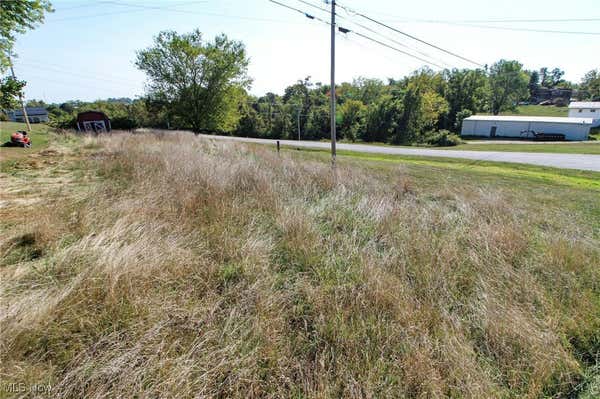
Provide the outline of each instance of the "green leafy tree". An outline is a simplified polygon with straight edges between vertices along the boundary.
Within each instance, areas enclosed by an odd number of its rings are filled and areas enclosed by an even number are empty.
[[[245,101],[241,101],[239,105],[239,113],[240,117],[234,135],[245,137],[263,137],[265,132],[264,120],[263,119],[258,111],[258,105],[257,100],[249,96],[246,96]]]
[[[465,119],[473,115],[472,111],[468,109],[466,109],[459,111],[456,115],[456,120],[455,124],[454,129],[457,132],[461,132],[464,119]]]
[[[239,118],[239,102],[243,97],[244,89],[248,88],[251,82],[247,75],[248,60],[244,46],[241,42],[229,40],[224,34],[218,36],[212,41],[205,41],[199,29],[187,34],[179,34],[173,31],[162,31],[155,39],[153,46],[137,53],[136,66],[146,73],[149,79],[149,96],[167,104],[174,120],[184,126],[189,127],[196,133],[205,130],[214,131],[231,131],[236,128]]]
[[[342,101],[350,99],[359,101],[366,105],[374,103],[386,92],[387,88],[380,79],[372,79],[361,77],[360,78],[354,79],[352,83],[343,83],[339,90],[339,95]]]
[[[444,87],[443,96],[448,103],[448,111],[443,118],[442,125],[443,128],[453,130],[460,129],[457,124],[458,113],[468,109],[472,114],[483,111],[486,106],[486,101],[489,97],[488,90],[489,90],[488,81],[485,71],[478,69],[474,70],[464,69],[453,69],[451,70],[445,70],[443,74],[446,84]]]
[[[339,107],[339,109],[341,116],[341,122],[338,130],[340,134],[340,138],[344,138],[349,140],[354,141],[358,138],[360,132],[364,129],[366,107],[360,100],[348,100]]]
[[[403,102],[396,92],[395,95],[387,94],[381,97],[376,101],[368,106],[366,114],[366,127],[364,132],[359,136],[363,141],[370,142],[374,141],[379,142],[387,142],[390,136],[394,134],[398,125],[399,116],[403,114]]]
[[[17,34],[24,33],[29,29],[33,29],[38,24],[44,21],[45,12],[52,12],[51,3],[47,0],[0,0],[0,73],[4,73],[10,65],[10,61],[9,56],[13,56],[13,49]],[[8,109],[15,108],[17,104],[16,100],[25,85],[24,81],[15,80],[10,77],[0,80],[0,109]]]
[[[330,127],[330,111],[327,105],[313,106],[307,118],[306,128],[304,132],[304,138],[309,139],[320,139],[329,137]]]
[[[12,53],[17,34],[25,33],[29,29],[34,29],[36,26],[44,21],[45,13],[53,11],[49,0],[0,0],[0,72],[4,72],[9,65],[8,55]]]
[[[496,115],[505,110],[514,110],[519,101],[528,97],[528,88],[529,78],[526,72],[522,68],[522,64],[517,61],[501,60],[491,66],[489,76],[491,112]]]
[[[580,86],[580,98],[584,99],[596,101],[600,101],[600,69],[598,70],[592,70],[587,73],[582,80]]]
[[[536,92],[540,86],[540,75],[538,71],[531,71],[529,75],[529,82],[528,86],[529,94],[530,98],[534,98],[536,96]]]
[[[42,100],[36,100],[35,99],[27,101],[26,106],[29,107],[45,107],[48,105]]]
[[[18,103],[17,99],[21,93],[26,83],[25,81],[21,81],[14,79],[11,77],[6,77],[0,80],[0,110],[9,110],[17,107]]]
[[[566,73],[559,68],[555,68],[551,70],[546,67],[540,68],[540,78],[541,78],[540,82],[543,87],[550,88],[554,88],[563,82],[563,76]]]
[[[297,109],[300,108],[301,115],[308,115],[311,113],[311,109],[319,103],[315,98],[315,91],[313,90],[314,84],[311,80],[311,76],[307,76],[304,80],[298,80],[296,84],[286,87],[282,100],[285,104],[293,104]],[[306,128],[307,118],[302,118],[300,122],[300,128],[303,132]]]

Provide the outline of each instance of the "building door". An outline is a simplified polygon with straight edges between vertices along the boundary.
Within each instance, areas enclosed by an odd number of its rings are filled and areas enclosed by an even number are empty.
[[[89,133],[93,132],[96,133],[103,133],[107,131],[106,128],[104,121],[85,121],[84,123],[83,121],[84,129],[85,131]]]
[[[490,137],[496,137],[497,127],[498,126],[492,126],[490,132]]]

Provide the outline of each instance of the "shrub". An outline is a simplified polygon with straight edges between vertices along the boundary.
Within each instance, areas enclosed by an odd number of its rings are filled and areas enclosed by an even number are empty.
[[[461,132],[464,119],[465,119],[473,115],[472,111],[468,109],[462,109],[464,110],[458,112],[456,116],[455,128],[456,132]]]
[[[8,122],[8,116],[4,113],[0,111],[0,121],[6,122],[7,120]]]
[[[64,114],[60,116],[51,117],[49,124],[51,126],[58,129],[74,129],[76,126],[76,116],[69,114]]]
[[[569,101],[563,98],[556,98],[552,101],[555,106],[560,107],[565,107],[568,105]]]
[[[439,130],[441,131],[436,131],[425,134],[423,142],[428,145],[444,147],[451,146],[455,146],[461,144],[462,142],[461,138],[456,134],[452,133],[447,130]]]

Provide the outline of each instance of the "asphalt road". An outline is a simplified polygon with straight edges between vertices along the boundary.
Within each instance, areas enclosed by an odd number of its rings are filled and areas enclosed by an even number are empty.
[[[418,148],[407,148],[387,146],[381,146],[362,144],[354,144],[338,143],[337,150],[342,150],[381,154],[402,155],[433,157],[443,157],[485,161],[518,163],[568,169],[595,171],[600,172],[600,155],[541,153],[485,151],[449,150]],[[306,148],[329,149],[331,144],[327,142],[280,140],[281,145]],[[275,140],[224,136],[202,135],[211,139],[237,141],[243,142],[275,145]]]

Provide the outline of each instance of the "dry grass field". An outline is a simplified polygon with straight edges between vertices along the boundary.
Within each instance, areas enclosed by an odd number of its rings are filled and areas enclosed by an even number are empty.
[[[2,164],[0,210],[0,330],[2,397],[16,396],[8,384],[48,387],[46,396],[65,398],[112,398],[273,397],[328,398],[430,397],[485,398],[597,397],[600,391],[600,190],[593,185],[567,184],[568,176],[558,179],[512,176],[481,168],[447,169],[442,164],[362,159],[342,156],[334,175],[324,154],[289,150],[279,155],[270,148],[215,142],[183,134],[122,134],[96,139],[54,138],[45,151]],[[598,174],[572,177],[593,181]]]

